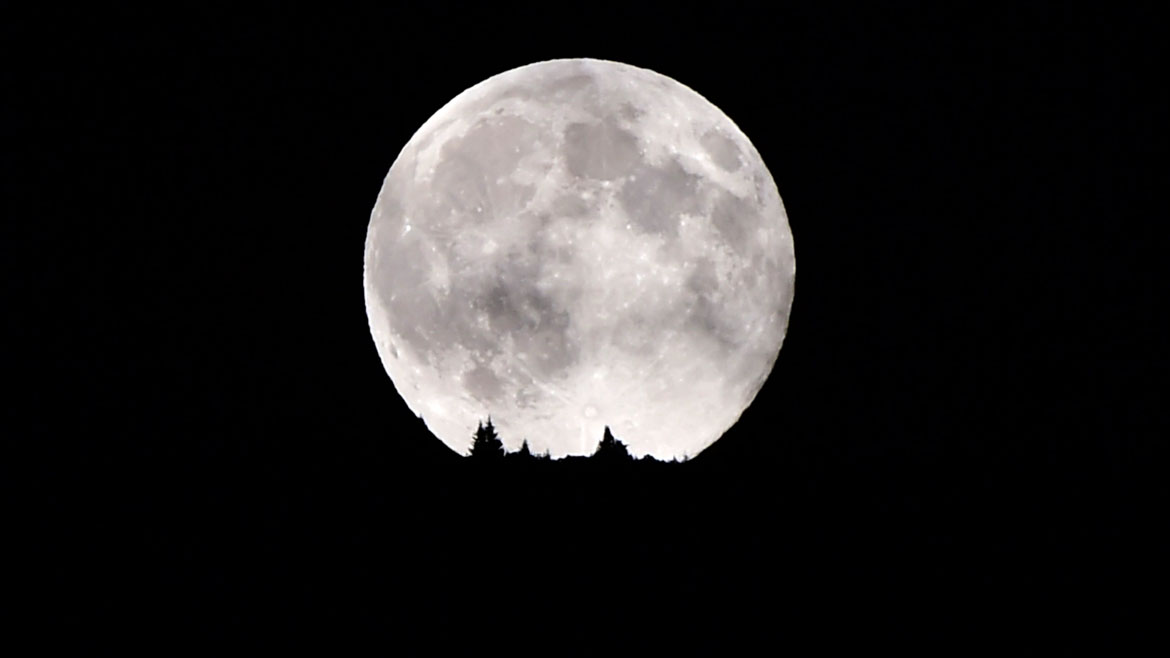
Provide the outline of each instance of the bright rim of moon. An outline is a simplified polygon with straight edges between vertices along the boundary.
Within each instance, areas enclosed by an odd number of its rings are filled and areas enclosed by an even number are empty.
[[[558,457],[593,454],[608,427],[634,457],[687,460],[709,446],[735,424],[768,377],[782,345],[792,301],[795,266],[792,235],[777,187],[754,146],[725,114],[690,88],[655,72],[611,61],[568,58],[531,64],[492,77],[454,97],[416,132],[391,166],[372,212],[365,248],[364,291],[370,328],[383,365],[409,408],[453,451],[468,455],[478,424],[490,418],[505,448]]]

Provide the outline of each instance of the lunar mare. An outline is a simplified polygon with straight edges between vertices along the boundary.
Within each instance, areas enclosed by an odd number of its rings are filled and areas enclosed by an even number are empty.
[[[369,326],[379,355],[402,400],[448,448],[467,455],[480,422],[490,418],[505,448],[558,457],[593,454],[608,427],[633,456],[666,460],[692,458],[731,428],[758,393],[775,362],[784,339],[792,300],[795,268],[792,237],[780,195],[756,148],[725,114],[690,88],[652,71],[610,61],[571,58],[533,64],[499,74],[459,94],[425,122],[394,160],[372,211],[365,248],[364,287]]]

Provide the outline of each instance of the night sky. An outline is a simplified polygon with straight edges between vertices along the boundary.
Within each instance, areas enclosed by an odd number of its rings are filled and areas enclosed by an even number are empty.
[[[387,5],[373,12],[205,9],[15,12],[0,27],[5,59],[6,217],[0,232],[8,352],[9,490],[19,509],[9,538],[30,549],[17,567],[34,582],[19,608],[55,630],[41,639],[164,648],[231,639],[358,642],[390,655],[447,655],[459,647],[533,647],[545,655],[693,652],[714,655],[809,653],[864,647],[993,648],[1022,652],[1118,645],[1152,628],[1157,526],[1168,488],[1147,452],[1166,435],[1163,387],[1147,383],[1164,370],[1163,299],[1152,284],[1153,198],[1146,159],[1165,150],[1153,133],[1166,85],[1142,72],[1155,53],[1136,28],[1151,19],[986,7],[789,8],[716,4]],[[383,178],[401,147],[430,115],[466,87],[513,67],[560,56],[611,59],[654,70],[694,88],[730,116],[757,147],[780,189],[794,237],[797,274],[788,334],[770,379],[735,428],[689,463],[573,460],[519,464],[462,459],[429,434],[394,391],[369,336],[361,284],[366,226]]]

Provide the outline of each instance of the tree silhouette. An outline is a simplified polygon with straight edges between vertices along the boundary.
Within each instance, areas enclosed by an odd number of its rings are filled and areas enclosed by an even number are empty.
[[[489,416],[487,423],[480,423],[474,438],[470,456],[477,461],[496,461],[506,457],[512,465],[537,459],[548,459],[546,454],[533,454],[527,441],[523,441],[519,450],[511,453],[507,452],[496,433]],[[589,459],[612,464],[629,462],[633,461],[625,445],[613,437],[607,427],[597,450]]]
[[[503,446],[495,432],[489,416],[486,426],[481,422],[477,431],[471,452],[471,457],[476,459],[485,460],[502,458],[505,454]]]
[[[533,456],[529,448],[526,440],[523,440],[520,450],[513,454],[515,457],[524,458],[530,458]]]
[[[631,460],[631,458],[624,444],[614,438],[607,427],[603,438],[596,452],[592,458],[603,462],[614,462]]]

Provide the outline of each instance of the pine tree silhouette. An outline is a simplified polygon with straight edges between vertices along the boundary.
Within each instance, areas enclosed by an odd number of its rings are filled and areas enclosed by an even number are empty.
[[[477,431],[471,452],[471,457],[483,460],[502,458],[505,454],[504,449],[495,432],[489,417],[486,426],[481,422]]]
[[[547,458],[547,455],[539,455],[532,453],[527,441],[523,441],[519,450],[511,453],[507,452],[497,435],[489,417],[486,424],[481,422],[476,432],[471,451],[471,457],[482,461],[508,458],[509,463],[525,462],[540,458]],[[614,438],[607,427],[597,450],[591,458],[606,463],[621,463],[634,461],[624,444]]]
[[[631,458],[624,444],[614,438],[607,427],[603,439],[592,458],[598,460],[606,462],[629,461]]]

